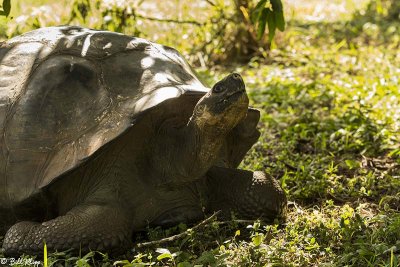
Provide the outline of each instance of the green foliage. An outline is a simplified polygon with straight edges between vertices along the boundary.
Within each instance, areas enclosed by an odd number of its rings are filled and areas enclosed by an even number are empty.
[[[341,46],[339,53],[337,43],[328,44],[326,39],[322,54],[313,45],[302,40],[303,36],[289,36],[280,49],[273,52],[276,66],[253,70],[246,70],[249,77],[264,77],[266,82],[253,84],[257,89],[252,94],[255,105],[264,110],[262,141],[256,144],[254,154],[245,161],[245,165],[251,169],[270,169],[277,178],[283,175],[284,181],[294,198],[312,199],[332,196],[338,199],[346,200],[350,197],[367,197],[378,198],[384,192],[395,192],[399,185],[392,166],[396,166],[396,156],[399,144],[398,128],[399,101],[398,80],[394,73],[398,62],[397,51],[379,47],[348,48]]]
[[[364,19],[368,19],[371,22],[376,22],[381,23],[384,21],[389,21],[393,22],[395,21],[399,21],[400,17],[400,2],[395,0],[381,0],[377,1],[371,1],[368,5],[365,11],[356,14],[356,17],[364,16]]]
[[[0,16],[6,16],[6,17],[10,14],[11,8],[11,0],[3,0],[2,5],[2,10],[0,10]]]
[[[202,66],[227,62],[245,62],[255,55],[259,55],[265,50],[269,49],[269,42],[262,38],[267,24],[271,42],[277,28],[282,31],[285,25],[281,0],[262,1],[255,5],[255,0],[250,1],[236,0],[224,1],[220,0],[206,1],[206,6],[199,3],[194,5],[188,2],[169,0],[171,7],[167,8],[160,7],[156,2],[136,0],[123,1],[111,0],[107,1],[99,0],[75,0],[64,5],[51,2],[45,5],[35,5],[28,7],[20,0],[16,0],[15,19],[8,21],[5,36],[10,37],[38,28],[63,24],[83,25],[91,28],[109,30],[146,38],[166,44],[185,52],[193,64]],[[179,17],[174,11],[179,9]],[[0,37],[2,34],[0,26]],[[269,8],[266,7],[269,2]],[[259,15],[260,11],[263,15]]]
[[[107,30],[117,32],[125,32],[140,37],[141,33],[137,26],[137,17],[136,13],[140,6],[140,2],[136,5],[132,5],[132,3],[128,1],[124,2],[107,2],[100,0],[75,0],[72,4],[72,11],[68,22],[76,21],[80,24],[87,24],[90,19],[97,18],[91,25],[94,28]]]
[[[62,12],[54,13],[52,5],[33,6],[28,9],[21,15],[10,21],[8,25],[7,33],[10,37],[16,35],[41,27],[54,26],[61,24],[84,25],[91,28],[122,32],[133,35],[140,36],[141,34],[137,26],[137,17],[135,16],[136,8],[140,7],[132,6],[130,2],[126,1],[119,2],[115,1],[89,0],[75,0],[67,6],[71,9],[63,9]]]
[[[283,31],[285,30],[285,23],[283,10],[283,6],[281,0],[260,0],[254,9],[251,18],[252,22],[256,25],[257,29],[257,36],[259,39],[263,37],[265,30],[267,24],[268,26],[269,41],[271,42],[274,38],[276,29]]]

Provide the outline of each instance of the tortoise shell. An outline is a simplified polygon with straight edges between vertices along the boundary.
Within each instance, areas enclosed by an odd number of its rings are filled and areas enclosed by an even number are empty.
[[[11,206],[28,198],[50,183],[57,177],[73,169],[84,162],[103,146],[120,135],[135,124],[135,119],[141,114],[167,100],[187,95],[198,95],[197,100],[209,90],[199,80],[183,57],[174,49],[141,39],[116,33],[67,26],[44,28],[32,31],[0,44],[0,203],[7,203]]]

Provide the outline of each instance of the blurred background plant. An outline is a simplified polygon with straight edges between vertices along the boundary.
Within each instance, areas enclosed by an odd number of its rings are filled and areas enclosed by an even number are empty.
[[[0,16],[6,16],[6,18],[9,14],[11,10],[11,5],[10,0],[3,0],[1,7],[2,9],[0,11]]]
[[[77,0],[60,2],[48,1],[22,1],[16,0],[12,2],[13,8],[11,15],[16,17],[7,20],[7,27],[1,27],[0,35],[4,38],[11,37],[36,28],[63,24],[78,25],[84,25],[91,28],[109,30],[146,38],[178,48],[183,51],[192,63],[203,66],[210,64],[244,62],[257,55],[261,55],[268,49],[277,29],[283,31],[285,27],[282,4],[281,0],[207,0],[192,2],[178,0],[160,1],[128,0]],[[267,27],[269,36],[263,35]]]

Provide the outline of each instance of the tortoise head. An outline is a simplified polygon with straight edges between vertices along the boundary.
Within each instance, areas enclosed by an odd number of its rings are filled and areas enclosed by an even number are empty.
[[[245,85],[241,76],[236,73],[232,73],[214,85],[210,91],[199,100],[194,109],[193,115],[191,119],[198,127],[203,128],[209,126],[220,132],[226,132],[232,129],[246,116],[249,102],[245,89]]]

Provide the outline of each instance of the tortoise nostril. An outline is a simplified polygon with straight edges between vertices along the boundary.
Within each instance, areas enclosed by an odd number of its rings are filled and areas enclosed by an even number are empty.
[[[239,74],[235,73],[233,73],[232,76],[234,79],[241,79],[241,76]]]

